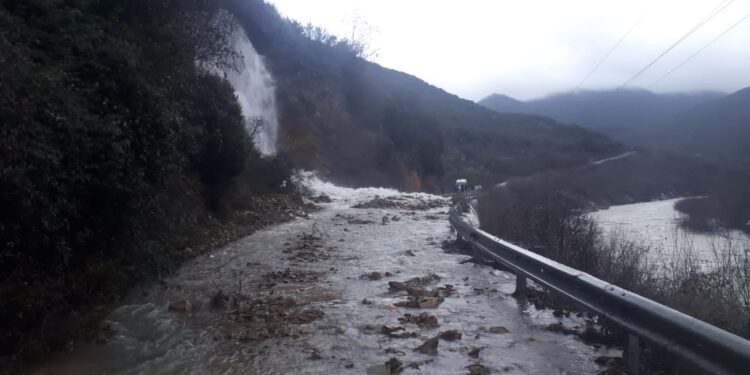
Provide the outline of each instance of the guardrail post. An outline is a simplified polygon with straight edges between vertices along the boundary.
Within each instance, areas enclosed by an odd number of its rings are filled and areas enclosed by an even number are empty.
[[[516,274],[516,288],[514,294],[516,296],[521,296],[525,295],[527,287],[527,279],[524,275]]]
[[[640,367],[640,341],[639,337],[632,333],[628,333],[625,345],[624,346],[623,356],[627,366],[630,371],[633,375],[638,375]]]

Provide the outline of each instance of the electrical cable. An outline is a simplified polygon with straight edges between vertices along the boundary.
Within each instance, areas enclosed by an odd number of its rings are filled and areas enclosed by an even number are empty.
[[[699,22],[684,34],[664,51],[619,87],[622,88],[628,85],[640,76],[669,52],[708,22],[735,1],[733,0],[724,0],[706,16]]]
[[[670,75],[675,71],[690,61],[701,53],[715,42],[717,41],[748,18],[750,18],[750,12],[738,21],[705,45],[696,52],[684,60],[658,79],[648,86],[648,88],[651,88],[659,83]]]
[[[603,63],[620,45],[629,35],[636,27],[641,21],[644,17],[646,13],[644,13],[635,22],[621,37],[608,51],[598,62],[594,67],[585,77],[580,83],[576,89],[580,89],[584,84],[598,69]]]

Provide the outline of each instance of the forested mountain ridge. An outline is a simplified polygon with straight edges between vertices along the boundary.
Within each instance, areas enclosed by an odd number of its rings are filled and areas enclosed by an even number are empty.
[[[230,8],[239,19],[256,47],[267,59],[277,81],[281,123],[281,146],[301,166],[319,171],[333,180],[350,185],[387,185],[409,190],[439,191],[457,177],[466,177],[477,183],[498,182],[515,175],[526,175],[541,170],[579,164],[621,151],[622,147],[606,137],[579,127],[559,124],[550,119],[537,116],[498,114],[426,83],[413,76],[385,68],[359,58],[343,43],[333,43],[328,40],[314,40],[304,35],[304,27],[284,19],[271,7],[259,1],[233,0]]]
[[[746,162],[750,162],[750,148],[746,145],[750,137],[750,87],[726,96],[709,101],[703,104],[677,114],[674,118],[639,134],[635,135],[640,142],[654,148],[664,148],[696,154],[727,159],[735,159]]]
[[[750,153],[745,144],[750,137],[750,87],[728,95],[711,92],[680,94],[656,94],[642,90],[585,91],[553,95],[545,98],[523,102],[502,95],[492,94],[478,103],[501,113],[530,113],[549,116],[559,121],[575,123],[602,132],[629,144],[692,154],[733,159],[748,160]]]
[[[709,92],[658,94],[643,89],[617,89],[613,90],[584,90],[560,93],[537,99],[525,101],[499,100],[500,95],[494,94],[480,100],[479,104],[498,112],[525,113],[548,116],[564,123],[575,123],[590,129],[596,130],[620,140],[633,141],[634,134],[671,120],[674,116],[686,110],[723,96],[720,92]]]

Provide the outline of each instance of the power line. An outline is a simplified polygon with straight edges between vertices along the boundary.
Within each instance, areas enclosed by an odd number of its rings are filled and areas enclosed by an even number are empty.
[[[700,28],[731,4],[734,0],[724,0],[699,22],[684,34],[680,38],[633,76],[620,86],[620,89],[628,85],[640,76],[669,52]]]
[[[613,51],[617,49],[621,43],[625,40],[641,21],[644,17],[645,13],[639,17],[636,21],[627,31],[615,44],[599,61],[589,73],[585,77],[578,86],[579,90],[584,84],[598,69],[607,58],[611,55]]]
[[[651,84],[648,88],[653,87],[666,78],[679,68],[686,64],[701,53],[706,49],[725,35],[748,18],[750,18],[750,13],[749,13],[743,17],[727,29],[705,45],[703,47],[676,66],[669,71]]]

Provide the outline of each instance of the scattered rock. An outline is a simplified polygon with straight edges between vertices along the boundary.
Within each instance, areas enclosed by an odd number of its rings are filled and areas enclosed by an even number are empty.
[[[499,334],[504,334],[509,333],[509,330],[507,328],[500,326],[493,326],[488,329],[489,332]]]
[[[321,319],[325,315],[320,309],[311,308],[311,309],[300,310],[288,315],[286,320],[290,323],[295,324],[304,324]]]
[[[387,335],[392,338],[412,338],[417,337],[416,332],[406,332],[404,327],[395,325],[389,326],[381,326],[381,332]],[[395,333],[401,331],[401,333]]]
[[[382,225],[386,225],[390,220],[390,219],[387,215],[382,217],[381,222]]]
[[[546,326],[546,329],[551,332],[559,333],[567,335],[571,334],[574,335],[578,335],[582,337],[583,339],[583,337],[586,332],[585,331],[583,335],[574,329],[567,328],[563,324],[559,323],[553,323]],[[595,331],[593,333],[589,333],[591,336],[591,334],[596,335]]]
[[[432,355],[438,355],[438,347],[439,341],[437,336],[433,338],[429,339],[417,348],[416,347],[415,351],[425,354]]]
[[[438,336],[441,339],[448,341],[452,341],[461,340],[462,337],[462,333],[457,330],[453,329],[453,330],[444,331],[439,333]]]
[[[395,374],[400,373],[404,370],[403,363],[396,357],[392,357],[385,363],[386,369],[387,369],[389,374]]]
[[[468,372],[469,370],[468,375],[487,375],[491,374],[491,372],[489,368],[480,364],[472,364],[474,365],[467,366]]]
[[[322,274],[322,273],[310,271],[294,270],[288,268],[283,271],[278,271],[272,272],[262,275],[262,278],[267,281],[271,281],[284,283],[288,283],[292,282],[297,283],[307,283],[317,281]]]
[[[373,224],[376,223],[372,220],[367,219],[363,219],[355,218],[352,217],[348,219],[348,224],[357,225],[362,225]]]
[[[317,350],[314,350],[311,355],[308,359],[313,360],[319,360],[323,358],[319,353]]]
[[[426,297],[418,300],[418,307],[421,308],[436,308],[442,302],[442,298],[432,297]]]
[[[232,300],[230,296],[223,292],[224,291],[219,290],[211,299],[211,306],[216,309],[224,310],[228,309],[232,307]]]
[[[443,289],[446,295],[451,295],[455,293],[456,291],[455,287],[454,286],[450,284],[446,284]]]
[[[178,300],[180,301],[176,301],[169,304],[168,310],[173,312],[184,313],[190,313],[192,310],[192,305],[189,301],[185,300]]]
[[[393,215],[391,218],[392,221],[400,221],[400,217],[397,215]]]
[[[331,203],[332,201],[330,197],[328,195],[324,194],[320,194],[320,195],[311,199],[314,203]]]
[[[302,309],[298,307],[297,301],[289,297],[264,298],[251,300],[246,296],[240,296],[240,300],[245,300],[239,308],[225,313],[225,317],[243,326],[245,330],[239,335],[238,339],[244,342],[248,341],[263,340],[275,337],[289,337],[296,338],[305,333],[291,326],[306,324],[322,318],[324,314],[321,310],[314,308]],[[231,330],[235,332],[237,326],[233,323]]]
[[[386,334],[390,334],[397,331],[402,331],[406,329],[402,326],[394,325],[384,325],[381,327],[381,331]]]
[[[396,307],[417,308],[419,307],[419,305],[415,298],[409,298],[405,301],[400,301],[393,304]]]
[[[405,255],[414,257],[415,256],[417,255],[411,250],[406,250],[405,253]]]
[[[374,302],[368,300],[366,297],[364,300],[363,298],[362,304],[366,305],[370,305]]]
[[[467,355],[473,358],[478,358],[480,351],[485,347],[473,347],[467,354]]]
[[[384,351],[389,354],[396,354],[401,356],[405,356],[406,354],[405,352],[392,348],[386,348]]]
[[[439,325],[438,320],[435,316],[430,314],[426,312],[423,312],[418,315],[406,314],[402,317],[397,319],[403,324],[412,323],[422,326],[426,328],[434,328]]]
[[[408,210],[419,210],[421,211],[448,206],[451,203],[445,199],[429,199],[413,196],[409,197],[393,196],[391,197],[377,197],[369,201],[352,206],[352,208],[392,208]]]
[[[375,271],[361,275],[360,278],[361,279],[378,280],[382,279],[383,276],[384,275],[379,272]]]

